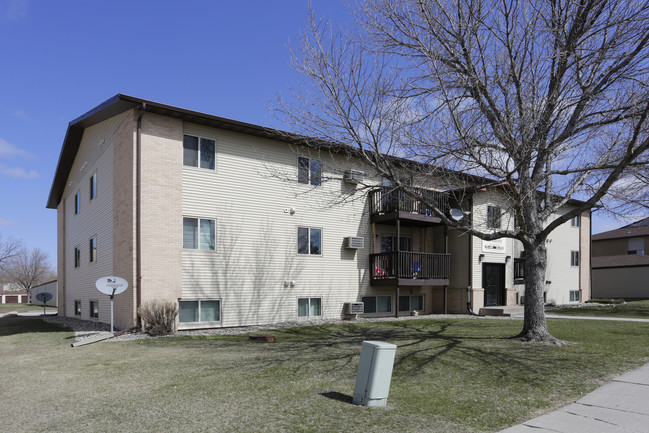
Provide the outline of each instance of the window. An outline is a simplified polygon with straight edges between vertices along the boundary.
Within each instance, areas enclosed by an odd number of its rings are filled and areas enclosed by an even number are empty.
[[[368,296],[366,297],[362,297],[362,301],[364,304],[364,313],[389,313],[392,311],[391,306],[391,296]]]
[[[79,300],[75,300],[74,303],[74,314],[78,316],[82,315],[81,314],[81,301]]]
[[[315,255],[322,255],[322,230],[318,228],[310,228],[298,227],[298,254]]]
[[[580,291],[578,290],[571,290],[570,293],[570,302],[579,302],[580,300]]]
[[[501,211],[500,207],[492,206],[487,206],[487,228],[500,229],[501,225]]]
[[[75,195],[75,215],[80,213],[80,192],[77,192]]]
[[[80,260],[81,255],[80,250],[80,246],[75,246],[74,251],[74,266],[75,268],[79,268],[81,259]]]
[[[90,239],[89,244],[89,259],[90,263],[96,262],[97,260],[97,240],[96,236],[95,236]]]
[[[304,317],[321,316],[321,298],[298,298],[298,317]]]
[[[213,170],[215,169],[215,140],[196,136],[184,135],[183,140],[183,164],[186,166],[190,166]]]
[[[96,300],[90,300],[89,303],[89,314],[91,318],[99,318],[98,301]]]
[[[579,265],[579,251],[571,251],[571,266],[574,267],[578,267]]]
[[[183,248],[188,249],[215,250],[215,220],[211,219],[187,218],[183,218]]]
[[[396,251],[395,247],[396,241],[396,235],[381,235],[381,252],[391,252]],[[412,251],[412,238],[405,236],[400,236],[399,245],[400,251],[405,252]]]
[[[514,279],[524,279],[524,274],[525,260],[520,258],[516,259],[515,257],[514,262]]]
[[[309,184],[315,186],[321,185],[322,163],[319,159],[311,159],[304,157],[298,157],[298,183]]]
[[[418,310],[416,311],[424,310],[423,295],[408,295],[404,296],[399,296],[399,311],[413,311]]]
[[[628,248],[627,253],[630,255],[638,254],[643,256],[645,251],[644,249],[645,245],[644,238],[640,237],[628,238]]]
[[[179,322],[183,323],[200,322],[216,322],[220,321],[220,300],[193,300],[191,301],[179,301]]]
[[[579,214],[571,219],[571,226],[574,227],[579,227],[580,223],[580,219]]]
[[[90,200],[94,199],[97,195],[97,173],[95,172],[90,178],[90,183],[89,187],[90,193]]]

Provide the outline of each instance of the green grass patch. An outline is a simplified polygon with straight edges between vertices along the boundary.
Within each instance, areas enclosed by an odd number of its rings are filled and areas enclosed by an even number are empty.
[[[43,312],[43,306],[35,304],[15,304],[9,303],[7,304],[0,304],[0,314],[4,314],[10,312],[15,311],[19,313],[23,313],[32,311],[36,312],[38,311]],[[46,307],[46,313],[57,313],[57,308],[55,307]]]
[[[620,304],[596,305],[592,305],[569,308],[564,308],[548,310],[547,312],[553,314],[558,314],[574,316],[612,317],[625,318],[638,318],[649,319],[649,300],[633,301]]]
[[[487,432],[499,430],[578,399],[614,376],[649,362],[649,323],[601,322],[550,320],[550,331],[559,338],[579,343],[561,347],[527,344],[507,338],[521,331],[521,321],[478,319],[450,319],[347,324],[285,329],[272,332],[279,338],[277,343],[254,343],[245,336],[227,337],[178,337],[99,343],[71,349],[72,334],[34,318],[0,319],[0,330],[13,320],[12,331],[0,333],[4,365],[20,366],[0,372],[0,403],[7,407],[39,407],[39,411],[17,411],[4,422],[3,431],[59,432],[88,431],[147,431],[364,432]],[[364,340],[386,341],[398,345],[388,404],[385,408],[362,408],[351,404],[361,345]]]

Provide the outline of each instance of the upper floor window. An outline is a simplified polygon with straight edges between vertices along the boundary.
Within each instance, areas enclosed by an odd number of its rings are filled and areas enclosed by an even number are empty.
[[[645,251],[645,241],[643,237],[634,237],[628,239],[628,246],[627,253],[630,255],[638,254],[639,255],[644,255]]]
[[[80,213],[80,192],[77,192],[75,195],[75,215]]]
[[[322,168],[322,164],[321,160],[316,159],[312,159],[304,157],[298,157],[298,183],[309,184],[316,186],[321,185]]]
[[[89,261],[92,263],[97,261],[97,237],[95,236],[90,239],[89,244]]]
[[[487,228],[500,229],[501,225],[501,211],[500,207],[494,206],[487,206]]]
[[[312,228],[298,227],[298,254],[317,255],[322,255],[322,229],[316,228]]]
[[[183,218],[183,248],[188,249],[215,250],[215,219]]]
[[[579,265],[579,251],[571,251],[571,266],[574,267],[578,267]]]
[[[80,246],[75,246],[74,251],[74,267],[79,269],[81,260],[80,257],[81,257],[80,250]]]
[[[514,261],[514,278],[517,279],[524,279],[524,274],[525,260],[521,258],[515,258]]]
[[[97,173],[95,172],[90,178],[90,183],[89,187],[90,193],[90,200],[94,199],[97,195]]]
[[[184,135],[183,140],[183,165],[190,166],[213,170],[215,169],[215,140],[206,138],[188,135]]]
[[[574,227],[579,227],[580,225],[580,219],[579,214],[571,219],[571,226]]]

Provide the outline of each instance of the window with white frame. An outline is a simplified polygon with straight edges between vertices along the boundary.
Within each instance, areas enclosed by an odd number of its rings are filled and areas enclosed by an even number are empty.
[[[322,164],[321,160],[304,157],[298,157],[298,183],[309,184],[315,186],[321,185],[322,179]]]
[[[80,246],[75,246],[74,249],[74,267],[79,269],[81,260]]]
[[[571,219],[571,226],[574,227],[579,227],[580,225],[580,219],[579,214]]]
[[[423,295],[403,295],[399,297],[399,311],[424,311],[424,300]]]
[[[579,302],[580,300],[580,291],[578,290],[570,290],[570,302]]]
[[[628,239],[628,246],[627,255],[644,255],[645,251],[645,241],[643,237],[634,237]]]
[[[189,135],[183,135],[183,164],[186,166],[198,167],[204,169],[215,170],[215,140],[207,138]]]
[[[97,261],[97,238],[98,237],[94,236],[89,240],[89,262],[92,263]]]
[[[74,313],[75,315],[80,316],[81,314],[81,300],[75,300],[74,303]]]
[[[322,229],[316,228],[298,227],[297,248],[298,254],[311,255],[322,255]]]
[[[298,317],[306,317],[321,316],[321,298],[298,298]]]
[[[215,220],[211,219],[184,217],[183,220],[183,249],[215,250]]]
[[[578,267],[579,265],[579,251],[571,251],[571,266],[574,267]]]
[[[75,195],[75,215],[80,213],[80,192],[77,192]]]
[[[496,229],[500,229],[501,225],[501,211],[500,207],[494,206],[487,206],[487,228]]]
[[[99,317],[99,313],[98,300],[90,300],[89,303],[89,314],[91,318],[97,318]]]
[[[90,182],[89,188],[90,194],[90,200],[93,200],[97,195],[97,173],[95,172],[90,178],[89,182]]]
[[[220,300],[207,299],[203,300],[179,300],[179,323],[220,322]]]
[[[392,308],[391,296],[366,296],[361,298],[364,305],[364,314],[379,313],[392,313]]]

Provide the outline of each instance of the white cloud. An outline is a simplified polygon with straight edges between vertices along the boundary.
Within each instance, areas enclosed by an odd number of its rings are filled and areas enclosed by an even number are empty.
[[[26,170],[21,167],[9,167],[1,163],[0,164],[0,174],[11,178],[20,179],[33,179],[39,177],[39,173],[34,170]]]
[[[12,226],[17,224],[16,222],[9,220],[1,218],[0,219],[0,227],[7,227]]]
[[[27,15],[28,5],[28,0],[4,0],[0,5],[2,9],[3,16],[5,20],[12,21],[17,21]]]
[[[11,157],[15,156],[31,158],[34,156],[26,151],[0,138],[0,158],[5,157]]]

